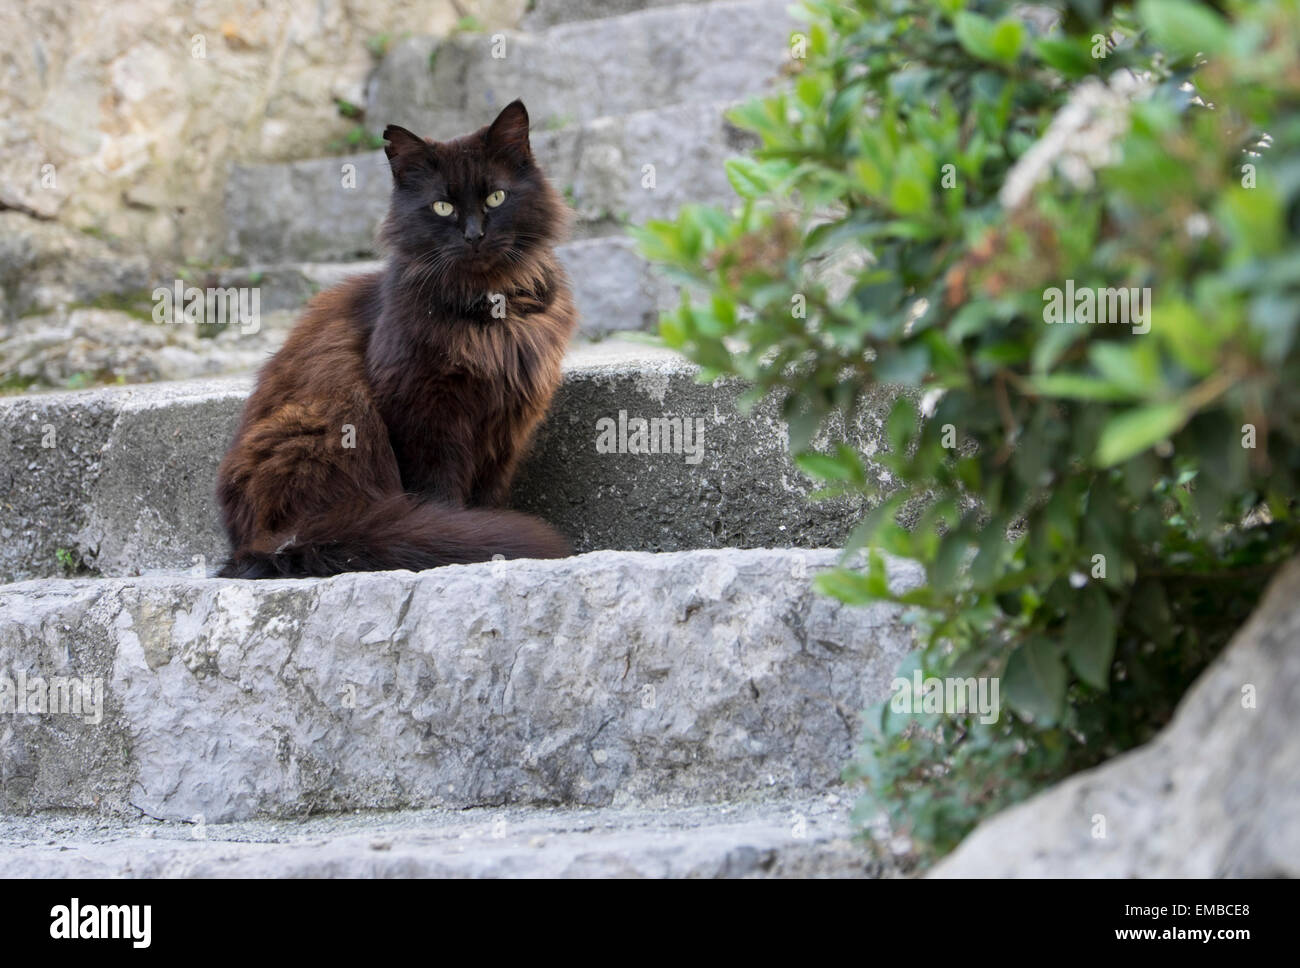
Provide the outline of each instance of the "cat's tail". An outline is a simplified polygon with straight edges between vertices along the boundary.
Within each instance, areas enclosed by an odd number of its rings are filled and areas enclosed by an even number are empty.
[[[473,563],[497,558],[558,558],[572,554],[567,541],[542,521],[518,512],[503,510],[465,509],[420,502],[408,495],[396,495],[380,500],[357,515],[339,521],[339,515],[329,515],[300,527],[273,550],[238,549],[218,573],[218,577],[241,578],[322,577],[351,571],[420,570],[450,564]]]

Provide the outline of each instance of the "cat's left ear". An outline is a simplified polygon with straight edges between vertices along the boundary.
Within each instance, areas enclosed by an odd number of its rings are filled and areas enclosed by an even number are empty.
[[[531,160],[532,156],[529,140],[529,118],[525,107],[521,100],[516,99],[505,107],[489,127],[486,137],[487,144],[493,150],[504,154],[522,163]]]

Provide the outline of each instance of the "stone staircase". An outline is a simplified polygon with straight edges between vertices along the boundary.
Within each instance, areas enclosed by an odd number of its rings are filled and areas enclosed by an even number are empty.
[[[737,404],[745,387],[732,381],[700,385],[695,367],[670,350],[610,339],[575,348],[566,359],[564,380],[516,482],[514,506],[546,518],[570,538],[576,550],[671,551],[705,548],[830,547],[841,545],[863,512],[860,500],[810,501],[816,485],[789,461],[786,429],[774,398],[743,414]],[[0,580],[12,581],[61,575],[60,548],[101,576],[209,574],[227,551],[213,502],[217,467],[253,382],[249,376],[0,398],[0,447],[8,457],[0,473]],[[690,422],[692,453],[600,453],[596,445],[604,421],[618,444],[619,426],[650,418]],[[846,434],[869,454],[885,446],[883,423],[896,396],[884,387],[862,407],[849,428],[828,428],[828,436]]]
[[[785,0],[714,0],[563,23],[533,32],[406,38],[389,51],[369,83],[365,121],[374,135],[393,122],[434,138],[455,137],[488,122],[511,99],[522,96],[530,112],[534,155],[575,210],[574,240],[558,252],[572,280],[585,337],[654,328],[660,310],[676,302],[676,290],[655,278],[625,236],[626,225],[671,216],[686,202],[727,204],[735,200],[723,163],[752,145],[750,137],[727,122],[724,112],[738,100],[777,84],[789,59],[789,33],[796,27]],[[385,212],[392,179],[382,150],[275,164],[233,166],[226,188],[226,255],[237,268],[222,275],[221,285],[241,285],[258,278],[267,308],[291,308],[343,271],[337,264],[376,256],[376,232]],[[593,5],[577,5],[572,13],[591,12]],[[548,17],[557,17],[560,4],[550,4]]]
[[[613,877],[628,878],[885,877],[900,874],[897,864],[872,860],[849,837],[843,802],[833,794],[807,801],[687,807],[668,810],[630,807],[589,810],[536,807],[333,815],[290,822],[262,820],[224,824],[167,824],[147,818],[128,822],[63,815],[0,819],[0,877],[132,877],[435,878]]]
[[[0,398],[0,580],[0,678],[0,684],[73,679],[103,688],[93,714],[0,713],[0,874],[111,876],[731,876],[892,874],[848,839],[851,793],[838,780],[857,738],[859,710],[883,697],[912,636],[897,609],[844,607],[810,589],[863,512],[858,502],[810,502],[813,483],[793,466],[777,400],[741,411],[737,383],[699,384],[693,365],[645,343],[611,340],[574,346],[561,390],[518,483],[515,505],[543,516],[573,539],[578,556],[305,581],[237,582],[209,578],[225,551],[212,499],[215,470],[252,381],[246,377]],[[520,95],[531,109],[536,154],[579,212],[576,239],[562,248],[589,337],[649,328],[675,291],[656,278],[625,237],[625,222],[670,216],[686,201],[734,201],[721,164],[747,144],[722,118],[726,105],[779,80],[793,26],[785,0],[719,0],[682,4],[540,0],[498,60],[487,34],[401,40],[382,61],[368,92],[367,125],[397,122],[434,137],[462,133]],[[295,310],[316,290],[371,266],[390,179],[381,151],[234,169],[227,190],[227,284],[261,286],[265,309]],[[663,453],[600,452],[595,440],[606,425],[620,442],[640,419],[686,421],[698,447]],[[893,394],[884,389],[840,433],[874,453]],[[923,580],[914,565],[891,561],[891,581],[903,589]]]

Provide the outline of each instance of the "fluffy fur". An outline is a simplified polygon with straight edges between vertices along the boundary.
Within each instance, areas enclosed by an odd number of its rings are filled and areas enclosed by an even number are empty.
[[[516,100],[490,125],[454,141],[431,142],[393,125],[384,134],[394,185],[383,237],[391,254],[382,272],[356,277],[313,298],[281,350],[265,365],[219,473],[217,495],[233,554],[220,575],[249,578],[335,574],[343,571],[412,569],[506,557],[558,557],[570,553],[566,541],[541,521],[503,508],[518,464],[561,379],[561,359],[577,321],[570,290],[552,249],[566,228],[568,211],[532,158],[525,107]],[[501,205],[487,205],[497,190],[506,192]]]

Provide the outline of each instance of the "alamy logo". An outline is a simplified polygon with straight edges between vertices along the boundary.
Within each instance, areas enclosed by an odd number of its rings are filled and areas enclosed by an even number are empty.
[[[996,722],[1000,714],[1000,680],[995,677],[944,677],[923,677],[920,670],[914,670],[910,680],[900,677],[894,679],[891,685],[893,694],[890,701],[890,711],[901,714],[913,713],[958,715],[978,712],[980,723],[987,725]]]
[[[206,289],[185,286],[182,280],[177,279],[171,288],[157,287],[150,293],[155,304],[151,316],[156,323],[172,325],[184,324],[225,326],[238,321],[241,333],[247,335],[260,331],[260,287],[210,287]]]
[[[86,724],[97,725],[103,720],[103,679],[99,677],[85,678],[58,676],[47,678],[40,676],[28,676],[26,672],[20,670],[14,679],[0,673],[0,714],[32,714],[53,715],[60,714],[81,716]]]
[[[1149,332],[1151,324],[1150,316],[1151,292],[1149,288],[1076,288],[1074,280],[1068,279],[1064,290],[1054,287],[1046,289],[1043,295],[1044,303],[1043,318],[1047,324],[1107,324],[1132,325],[1135,335],[1144,335]]]
[[[617,422],[611,417],[600,418],[596,424],[596,452],[602,454],[652,454],[669,453],[685,455],[685,463],[693,465],[700,463],[703,453],[704,418],[662,417],[651,418],[629,417],[626,410],[619,410]]]
[[[130,939],[134,948],[148,948],[151,943],[151,905],[81,905],[78,898],[73,897],[69,905],[57,905],[51,909],[50,937],[54,939]]]

